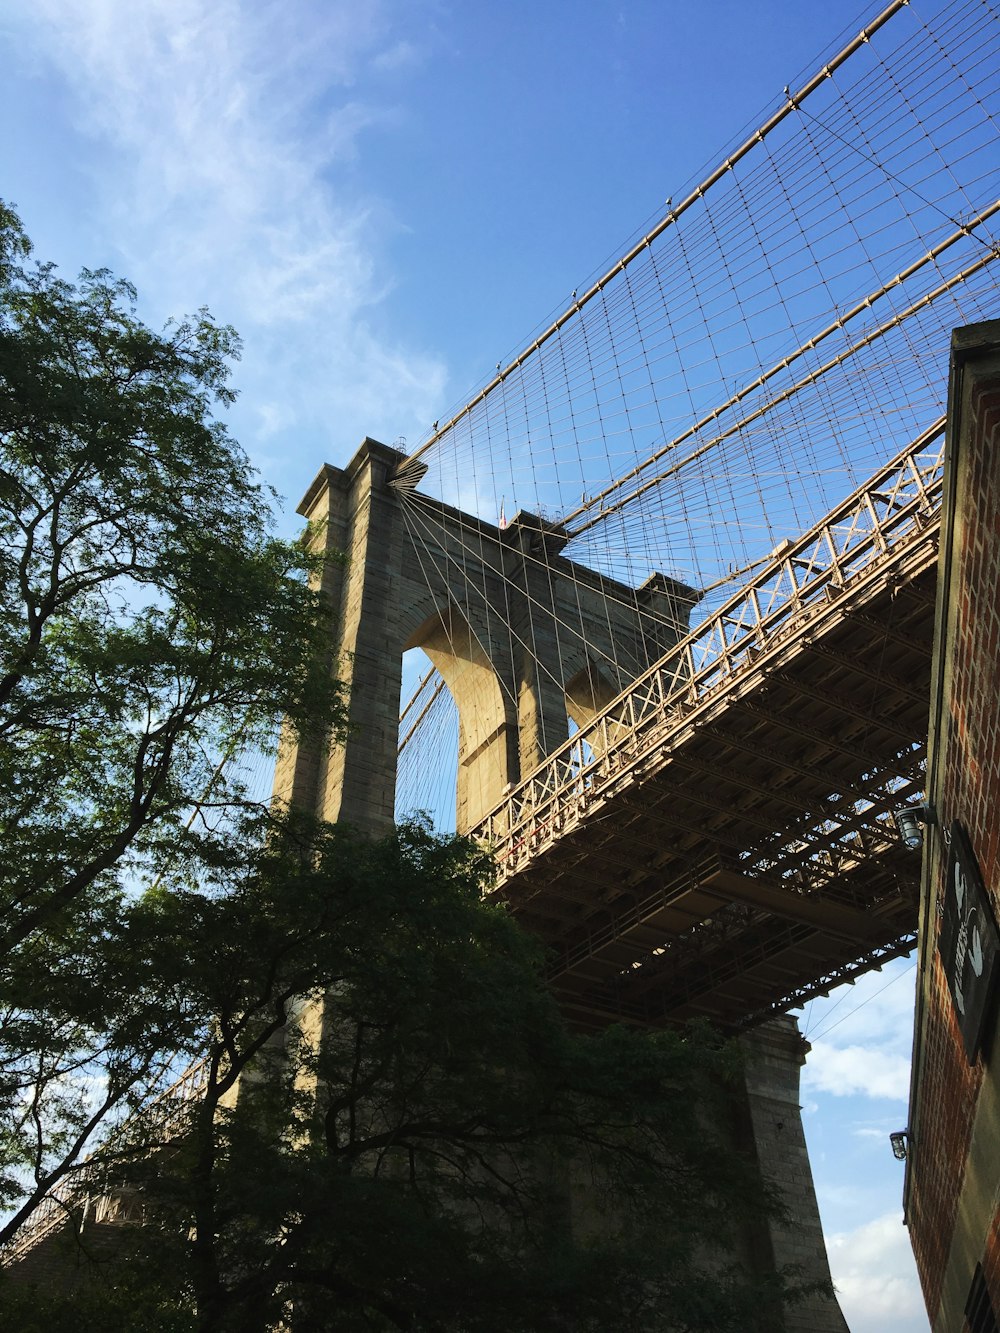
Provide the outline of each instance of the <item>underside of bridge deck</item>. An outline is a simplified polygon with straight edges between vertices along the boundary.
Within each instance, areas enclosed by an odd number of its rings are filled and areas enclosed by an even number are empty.
[[[568,1016],[584,1027],[616,1020],[661,1024],[703,1015],[736,1027],[762,1020],[914,947],[920,858],[899,840],[890,812],[921,797],[926,742],[935,590],[935,542],[929,535],[906,561],[842,589],[829,589],[825,606],[761,653],[736,680],[674,716],[654,744],[647,738],[632,756],[624,745],[618,779],[548,842],[543,855],[529,856],[505,877],[501,892],[550,948],[553,986]]]

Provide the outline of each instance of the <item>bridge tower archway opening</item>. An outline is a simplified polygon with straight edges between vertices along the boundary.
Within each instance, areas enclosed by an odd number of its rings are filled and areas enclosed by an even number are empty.
[[[422,648],[413,647],[403,653],[396,777],[395,818],[398,822],[417,815],[428,815],[436,832],[449,833],[456,830],[456,803],[459,732],[458,711],[451,693]]]
[[[447,775],[453,776],[452,809],[453,826],[466,829],[501,799],[505,789],[518,775],[517,737],[518,733],[517,702],[504,684],[484,643],[483,630],[476,631],[459,608],[451,601],[425,617],[404,644],[404,655],[417,649],[440,677],[441,687],[432,689],[437,696],[424,707],[437,708],[443,720],[441,744],[434,744],[437,763],[444,761],[445,771],[437,791],[441,799]],[[440,697],[446,692],[452,707]],[[399,796],[399,772],[397,768],[397,801]]]

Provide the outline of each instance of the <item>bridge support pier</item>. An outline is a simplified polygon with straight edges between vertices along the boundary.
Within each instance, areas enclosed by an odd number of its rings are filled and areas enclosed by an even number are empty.
[[[501,799],[507,784],[518,781],[568,738],[570,717],[579,725],[628,685],[685,633],[695,592],[657,573],[637,590],[567,559],[561,553],[568,538],[561,528],[533,514],[518,513],[504,530],[414,491],[397,489],[390,483],[403,455],[367,438],[346,469],[323,467],[298,510],[310,521],[314,546],[347,556],[327,569],[321,584],[332,614],[331,669],[348,685],[351,731],[345,742],[324,753],[322,746],[286,747],[278,764],[275,794],[331,820],[343,820],[378,833],[390,828],[393,819],[402,652],[421,647],[440,672],[458,707],[460,733],[457,827],[472,828]]]
[[[568,537],[559,527],[531,514],[518,514],[505,530],[391,483],[403,456],[368,438],[346,469],[323,468],[300,506],[316,548],[347,554],[327,567],[320,586],[332,609],[331,668],[348,686],[351,732],[344,743],[326,749],[319,743],[283,746],[274,791],[279,799],[378,834],[391,827],[394,811],[401,656],[407,648],[422,647],[445,680],[459,710],[458,829],[473,827],[502,798],[506,786],[519,780],[568,737],[569,719],[582,726],[684,635],[695,592],[658,573],[636,590],[570,561],[561,554]],[[806,1280],[830,1278],[798,1105],[799,1071],[807,1048],[792,1018],[775,1020],[743,1039],[747,1055],[745,1086],[735,1111],[752,1140],[763,1175],[779,1183],[789,1215],[789,1224],[746,1239],[748,1261],[766,1268],[795,1264]],[[817,1296],[785,1312],[783,1333],[848,1333],[835,1299]],[[323,1022],[314,1011],[302,1018],[318,1034]]]
[[[774,1019],[741,1038],[745,1054],[745,1083],[749,1123],[762,1175],[776,1184],[787,1212],[787,1223],[771,1223],[767,1237],[776,1267],[796,1266],[803,1281],[829,1281],[829,1266],[801,1118],[799,1095],[800,1070],[810,1049],[792,1016]],[[835,1297],[815,1295],[785,1310],[784,1333],[850,1333]]]

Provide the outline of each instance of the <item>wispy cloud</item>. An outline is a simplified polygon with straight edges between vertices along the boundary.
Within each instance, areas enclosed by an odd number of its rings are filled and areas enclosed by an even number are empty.
[[[867,1126],[858,1126],[851,1131],[854,1137],[864,1140],[868,1140],[880,1144],[884,1144],[887,1140],[891,1130],[883,1127]]]
[[[395,42],[375,56],[373,62],[375,69],[392,72],[418,64],[421,58],[421,51],[413,42],[405,39]]]
[[[863,1042],[873,1038],[879,1041],[898,1040],[908,1047],[911,1038],[915,975],[915,960],[906,958],[892,961],[881,971],[874,971],[861,976],[853,986],[843,987],[829,1000],[815,1000],[806,1010],[801,1023],[808,1041],[821,1039],[837,1043]]]
[[[803,1074],[803,1089],[806,1094],[825,1092],[842,1098],[855,1095],[906,1101],[909,1089],[909,1061],[911,1044],[914,968],[912,961],[898,960],[882,972],[861,977],[853,989],[842,993],[837,1003],[809,1013],[806,1031],[812,1046]]]
[[[77,123],[95,144],[94,197],[107,233],[124,257],[120,268],[137,282],[145,307],[159,317],[205,304],[239,328],[245,342],[239,431],[261,461],[275,465],[292,450],[316,450],[308,469],[324,461],[320,449],[339,462],[365,432],[390,438],[425,425],[441,401],[445,370],[438,359],[377,332],[377,309],[394,283],[380,255],[380,239],[394,223],[388,203],[363,193],[349,167],[374,133],[387,133],[401,113],[378,69],[398,69],[424,58],[416,44],[399,31],[403,22],[389,0],[357,6],[340,0],[289,5],[220,0],[208,7],[199,0],[87,0],[36,0],[19,15],[23,39],[75,99]]]
[[[918,1333],[928,1327],[918,1287],[914,1279],[914,1262],[907,1232],[898,1211],[882,1215],[854,1230],[827,1237],[827,1247],[833,1276],[842,1308],[853,1333]]]
[[[839,1096],[865,1095],[876,1098],[889,1098],[905,1101],[908,1095],[909,1081],[909,1059],[905,1056],[871,1046],[850,1046],[839,1048],[818,1041],[813,1046],[807,1067],[809,1087]]]

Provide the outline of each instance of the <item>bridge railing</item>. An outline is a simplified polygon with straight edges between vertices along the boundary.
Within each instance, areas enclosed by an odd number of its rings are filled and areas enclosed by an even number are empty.
[[[27,1221],[0,1253],[0,1262],[6,1267],[16,1263],[54,1232],[61,1229],[72,1219],[79,1225],[120,1220],[126,1215],[116,1192],[109,1184],[109,1164],[101,1158],[85,1161],[75,1170],[55,1183],[31,1214]],[[103,1146],[107,1149],[139,1132],[145,1142],[161,1145],[183,1128],[191,1104],[198,1100],[207,1083],[210,1063],[205,1058],[187,1067],[179,1079],[118,1127]]]
[[[944,418],[940,419],[801,538],[780,544],[765,567],[677,645],[527,776],[470,833],[496,849],[501,882],[541,847],[558,836],[563,827],[627,767],[635,767],[669,725],[681,724],[687,712],[714,692],[736,680],[777,637],[854,580],[875,567],[938,521],[943,478]]]

